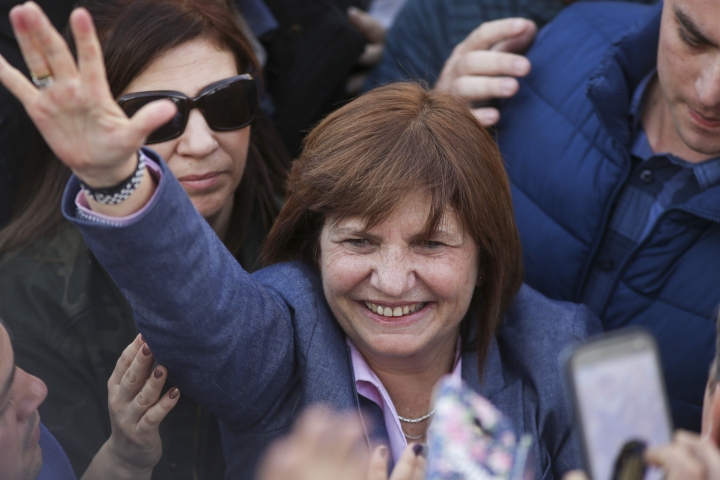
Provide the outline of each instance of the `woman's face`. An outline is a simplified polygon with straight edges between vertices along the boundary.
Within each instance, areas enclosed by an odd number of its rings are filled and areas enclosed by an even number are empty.
[[[192,109],[185,130],[181,136],[165,142],[152,144],[151,148],[158,152],[181,183],[196,208],[206,219],[211,220],[222,212],[229,215],[233,202],[233,195],[241,180],[245,168],[250,136],[250,126],[237,130],[221,132],[210,130],[199,109]],[[239,74],[233,54],[226,50],[220,50],[208,40],[198,39],[186,43],[168,52],[150,65],[146,70],[134,79],[123,94],[146,91],[163,90],[178,91],[190,97],[196,97],[203,88],[212,83]]]
[[[325,296],[333,313],[345,332],[370,363],[435,358],[444,352],[454,351],[460,323],[468,309],[478,278],[478,248],[473,240],[464,233],[454,213],[449,208],[431,242],[419,241],[430,210],[430,196],[422,191],[409,196],[381,225],[365,230],[361,218],[344,218],[336,225],[327,220],[321,234],[321,271]]]

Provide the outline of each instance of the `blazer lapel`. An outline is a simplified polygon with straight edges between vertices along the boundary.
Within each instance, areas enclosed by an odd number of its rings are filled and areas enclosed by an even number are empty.
[[[507,378],[503,371],[501,359],[496,339],[493,337],[489,350],[488,356],[485,362],[482,379],[480,377],[478,371],[478,360],[476,352],[464,352],[462,356],[462,378],[470,388],[492,402],[505,415],[509,418],[515,429],[517,436],[525,432],[524,414],[522,396],[522,382],[520,378],[511,377]]]

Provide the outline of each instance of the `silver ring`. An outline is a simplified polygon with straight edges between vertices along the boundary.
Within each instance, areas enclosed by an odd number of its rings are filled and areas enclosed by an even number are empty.
[[[39,76],[37,76],[31,72],[31,78],[36,87],[40,89],[46,89],[50,87],[54,84],[54,79],[50,71],[48,69]]]

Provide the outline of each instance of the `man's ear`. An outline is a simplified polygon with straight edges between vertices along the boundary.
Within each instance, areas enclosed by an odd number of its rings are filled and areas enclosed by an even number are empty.
[[[714,443],[720,447],[720,390],[717,383],[713,382],[707,386],[703,411],[702,437],[711,439]]]

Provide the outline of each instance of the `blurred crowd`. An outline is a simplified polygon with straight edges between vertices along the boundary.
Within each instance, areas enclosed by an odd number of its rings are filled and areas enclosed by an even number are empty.
[[[0,479],[270,479],[585,478],[582,433],[571,402],[560,354],[598,334],[640,325],[656,340],[672,423],[679,431],[670,443],[646,448],[641,463],[661,468],[668,479],[720,478],[720,396],[716,394],[720,260],[720,10],[715,0],[37,0],[0,3]],[[433,406],[433,391],[448,376],[488,403],[478,427],[504,439],[495,456],[470,454],[487,476],[442,477],[439,459],[448,460],[464,441]]]

